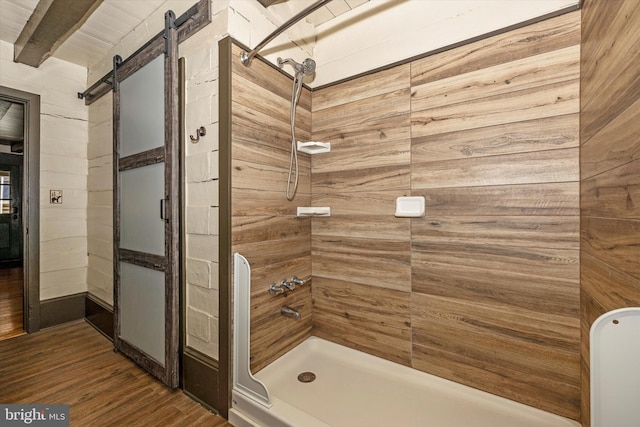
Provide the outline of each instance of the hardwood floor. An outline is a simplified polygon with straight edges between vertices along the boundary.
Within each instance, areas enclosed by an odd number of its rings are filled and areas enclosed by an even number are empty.
[[[0,341],[20,335],[24,334],[23,323],[23,268],[19,266],[15,266],[7,267],[0,265]]]
[[[210,412],[178,390],[169,390],[124,356],[113,352],[111,343],[83,320],[62,325],[33,334],[25,335],[0,342],[0,403],[70,404],[70,426],[197,426],[233,427],[230,423]]]

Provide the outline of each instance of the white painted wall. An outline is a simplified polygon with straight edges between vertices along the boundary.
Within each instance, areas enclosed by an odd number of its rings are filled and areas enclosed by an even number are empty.
[[[39,69],[13,62],[13,45],[0,40],[0,85],[41,95],[40,176],[40,299],[44,300],[86,291],[87,263],[87,145],[88,111],[83,102],[77,99],[77,92],[83,92],[86,86],[86,68],[50,57]],[[49,204],[49,190],[63,190],[63,205]]]
[[[218,308],[219,294],[218,272],[219,268],[219,159],[218,155],[219,143],[218,85],[219,69],[218,41],[226,35],[228,12],[225,2],[213,2],[212,23],[181,44],[179,48],[180,56],[185,58],[186,96],[185,121],[186,133],[183,147],[185,151],[186,177],[186,217],[184,221],[186,236],[186,345],[214,358],[218,360],[219,312]],[[196,129],[202,126],[206,127],[206,133],[197,144],[190,141],[189,135],[196,135]]]
[[[87,243],[88,252],[87,288],[89,293],[111,306],[113,299],[113,210],[112,135],[112,95],[109,93],[89,106],[89,120],[88,133],[89,141],[87,153],[88,157],[88,205],[87,209],[88,231]]]

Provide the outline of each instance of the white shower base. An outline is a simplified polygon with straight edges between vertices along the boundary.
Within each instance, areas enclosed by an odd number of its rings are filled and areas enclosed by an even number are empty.
[[[311,337],[255,375],[269,390],[272,406],[268,409],[234,391],[229,421],[236,427],[360,427],[418,427],[422,426],[439,427],[580,427],[577,422],[431,375],[315,337]],[[315,372],[316,380],[310,383],[298,382],[298,374],[307,371]]]

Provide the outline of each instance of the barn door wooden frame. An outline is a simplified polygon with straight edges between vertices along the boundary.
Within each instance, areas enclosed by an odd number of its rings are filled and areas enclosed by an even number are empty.
[[[114,348],[129,357],[169,387],[174,388],[179,385],[179,319],[180,253],[179,132],[178,34],[175,15],[171,10],[165,14],[165,31],[163,37],[155,39],[124,63],[119,56],[114,57],[113,84],[113,144],[114,262]],[[164,70],[164,145],[123,156],[123,133],[124,126],[121,114],[122,87],[124,82],[151,64],[156,64],[162,60]],[[127,219],[123,217],[123,181],[129,173],[151,167],[159,168],[164,164],[164,193],[157,203],[157,221],[163,221],[164,231],[164,254],[152,253],[123,246],[128,237],[123,235],[123,223],[127,232]],[[136,319],[135,306],[133,312],[123,297],[123,292],[136,295],[136,303],[142,302],[141,311],[143,310],[147,282],[138,278],[159,274],[164,275],[164,343],[150,343],[152,351],[146,348],[144,328],[152,326],[142,324],[153,320],[142,317]],[[126,213],[131,216],[131,202],[125,202]],[[127,281],[123,287],[123,272]],[[126,178],[128,183],[136,182],[130,178]],[[144,272],[133,274],[126,271]],[[150,129],[139,129],[143,133]],[[142,336],[140,343],[135,340]]]

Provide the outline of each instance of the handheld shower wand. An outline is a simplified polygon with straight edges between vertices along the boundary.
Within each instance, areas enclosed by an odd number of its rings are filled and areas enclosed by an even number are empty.
[[[280,58],[276,59],[280,68],[289,63],[295,70],[293,84],[291,107],[290,113],[291,133],[291,152],[289,169],[286,189],[285,193],[287,200],[292,201],[296,193],[299,177],[299,171],[297,145],[295,135],[295,129],[296,107],[298,103],[302,86],[303,77],[312,75],[315,72],[316,64],[314,60],[310,58],[306,58],[301,64],[290,58],[285,59]],[[291,190],[293,169],[295,163],[295,173],[293,185]]]

